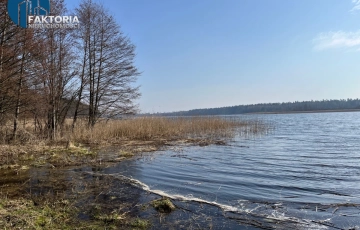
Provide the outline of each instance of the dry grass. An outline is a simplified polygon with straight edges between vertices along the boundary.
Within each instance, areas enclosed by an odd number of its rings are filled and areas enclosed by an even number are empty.
[[[89,128],[85,120],[79,121],[76,126],[74,132],[71,132],[71,120],[68,120],[64,128],[59,132],[55,141],[49,141],[40,133],[34,133],[33,128],[29,125],[20,128],[16,141],[9,145],[5,138],[1,134],[9,135],[11,128],[4,126],[0,128],[0,137],[4,138],[0,142],[0,160],[1,168],[13,168],[20,169],[29,165],[38,167],[48,164],[58,167],[58,166],[77,165],[85,163],[97,164],[103,162],[117,162],[136,153],[157,151],[165,146],[173,146],[185,144],[205,146],[212,144],[221,145],[226,145],[226,139],[232,138],[236,135],[257,135],[266,131],[266,126],[258,122],[244,121],[232,118],[208,117],[184,117],[180,118],[158,117],[140,117],[131,119],[101,121],[91,128]],[[109,145],[116,145],[120,154],[104,154],[98,155],[98,149]]]
[[[77,143],[90,144],[115,143],[119,141],[129,140],[134,141],[182,140],[194,138],[207,139],[220,139],[233,137],[237,134],[246,132],[255,134],[264,130],[264,126],[258,122],[241,121],[237,119],[214,117],[139,117],[120,120],[105,120],[101,121],[91,128],[88,127],[86,120],[79,120],[76,125],[74,132],[71,132],[71,126],[72,120],[67,120],[63,128],[57,133],[56,138],[52,143],[58,144],[65,143],[69,141]],[[15,144],[47,145],[49,142],[46,134],[34,131],[33,123],[30,121],[19,127]],[[0,143],[7,144],[11,139],[12,135],[12,124],[0,126]]]
[[[76,142],[83,143],[91,143],[112,142],[122,140],[136,140],[140,141],[163,140],[176,140],[193,138],[210,139],[217,139],[234,137],[235,134],[239,131],[238,128],[247,127],[251,124],[248,122],[243,122],[232,119],[225,119],[214,117],[173,118],[157,117],[142,117],[138,118],[123,120],[112,120],[105,122],[101,122],[97,124],[90,130],[85,123],[79,123],[74,132],[71,139]]]

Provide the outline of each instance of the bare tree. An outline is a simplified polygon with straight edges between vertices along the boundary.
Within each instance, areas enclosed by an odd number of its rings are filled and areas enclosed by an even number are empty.
[[[24,30],[18,28],[12,23],[7,14],[5,6],[5,1],[1,0],[0,3],[0,9],[5,12],[1,14],[0,33],[0,98],[0,119],[7,121],[13,118],[13,126],[12,139],[15,139],[17,134],[19,117],[21,113],[26,111],[25,106],[28,100],[25,100],[29,85],[27,81],[30,77],[28,76],[29,70],[27,65],[31,60],[31,56],[33,56],[32,50],[32,31]]]
[[[75,59],[74,50],[72,47],[72,31],[65,29],[45,29],[38,31],[37,39],[42,44],[41,53],[41,57],[38,61],[37,70],[37,75],[41,77],[43,96],[46,97],[47,113],[47,122],[46,124],[49,138],[54,139],[58,130],[63,124],[69,108],[75,97],[72,86],[73,82],[72,80],[76,73],[76,71],[73,64]],[[56,10],[51,13],[57,15],[66,13],[66,9],[63,0],[52,0],[51,3]]]
[[[14,81],[13,77],[16,73],[16,67],[18,63],[14,53],[15,36],[19,30],[11,21],[7,13],[6,5],[8,1],[0,0],[0,57],[0,121],[6,120],[10,112],[13,109],[14,99],[11,94],[13,93],[12,90]]]
[[[133,101],[140,96],[139,89],[133,85],[139,75],[138,69],[134,66],[135,52],[135,47],[123,33],[113,17],[101,4],[94,3],[90,0],[84,0],[76,10],[77,14],[82,22],[82,28],[79,32],[78,37],[80,41],[82,57],[82,73],[80,77],[85,86],[86,91],[80,93],[85,95],[84,100],[89,106],[88,122],[89,126],[94,126],[98,119],[102,117],[115,117],[124,114],[132,114],[136,112],[136,106]]]
[[[135,54],[135,47],[123,33],[115,20],[103,6],[90,0],[84,0],[75,11],[82,22],[79,30],[64,29],[23,29],[18,27],[10,20],[6,9],[7,1],[0,0],[0,121],[7,125],[12,119],[13,127],[11,135],[14,140],[17,136],[20,119],[32,116],[34,120],[34,131],[54,140],[58,134],[63,135],[62,130],[67,116],[73,112],[73,129],[80,113],[85,114],[79,110],[86,107],[89,127],[93,126],[101,117],[108,118],[115,117],[125,114],[134,114],[137,108],[134,102],[140,95],[139,88],[133,85],[140,74],[134,64]],[[51,0],[54,15],[64,15],[67,11],[63,0]]]
[[[22,30],[17,33],[15,37],[15,42],[14,47],[19,47],[14,49],[14,58],[17,59],[18,63],[16,71],[15,80],[15,84],[13,89],[15,92],[14,97],[15,101],[13,129],[12,139],[16,141],[16,137],[18,128],[18,124],[20,113],[20,109],[25,105],[26,101],[24,97],[27,85],[27,81],[29,77],[30,73],[27,69],[28,69],[28,63],[31,62],[31,56],[37,54],[32,53],[32,47],[33,39],[31,31]]]

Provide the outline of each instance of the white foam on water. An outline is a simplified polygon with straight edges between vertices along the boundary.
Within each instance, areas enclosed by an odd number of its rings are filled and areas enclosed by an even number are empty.
[[[219,207],[225,211],[229,211],[234,212],[240,211],[237,208],[232,206],[221,204],[217,202],[213,201],[213,202],[198,198],[191,196],[185,196],[176,194],[176,195],[169,194],[164,191],[160,190],[154,190],[149,187],[149,186],[138,180],[131,178],[126,177],[122,175],[120,175],[120,176],[136,185],[139,185],[142,189],[146,191],[160,196],[167,197],[171,199],[185,201],[190,201],[202,203],[212,205]]]
[[[260,205],[252,209],[240,209],[234,206],[226,205],[213,201],[209,201],[202,199],[194,197],[191,195],[187,196],[176,194],[171,194],[164,192],[166,191],[152,189],[146,184],[136,179],[131,178],[125,176],[121,174],[102,174],[98,173],[88,172],[88,174],[103,176],[105,175],[123,179],[130,182],[132,184],[139,187],[145,191],[154,194],[176,200],[194,202],[202,203],[212,205],[221,208],[225,212],[252,214],[258,217],[261,217],[268,220],[270,222],[275,221],[273,222],[279,221],[296,223],[296,229],[307,229],[320,230],[329,229],[327,226],[315,223],[311,220],[304,219],[300,219],[295,217],[289,217],[285,215],[285,213],[274,211],[269,214],[264,214],[262,215],[255,212],[255,211],[262,206]],[[244,202],[249,202],[246,200],[240,200]]]

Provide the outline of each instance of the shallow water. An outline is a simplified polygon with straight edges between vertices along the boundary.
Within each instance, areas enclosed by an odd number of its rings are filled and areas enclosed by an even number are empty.
[[[247,224],[256,221],[258,227],[282,229],[360,229],[360,113],[352,113],[320,113],[298,114],[248,115],[235,117],[241,119],[260,120],[273,126],[274,130],[266,135],[248,138],[238,137],[226,146],[186,147],[181,149],[149,154],[132,160],[128,160],[117,165],[104,170],[103,173],[121,177],[122,176],[133,178],[135,183],[144,189],[159,195],[165,195],[178,200],[186,200],[212,204],[221,207],[230,219],[247,220]]]

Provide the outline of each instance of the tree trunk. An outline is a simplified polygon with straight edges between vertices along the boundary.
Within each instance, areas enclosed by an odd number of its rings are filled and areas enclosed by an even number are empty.
[[[22,56],[21,60],[19,77],[18,82],[18,86],[17,90],[15,110],[14,119],[13,131],[12,138],[15,142],[16,140],[17,133],[18,127],[18,123],[20,111],[21,101],[22,92],[23,88],[23,83],[25,63],[26,49],[26,30],[23,35],[19,38],[23,40],[22,43]]]

